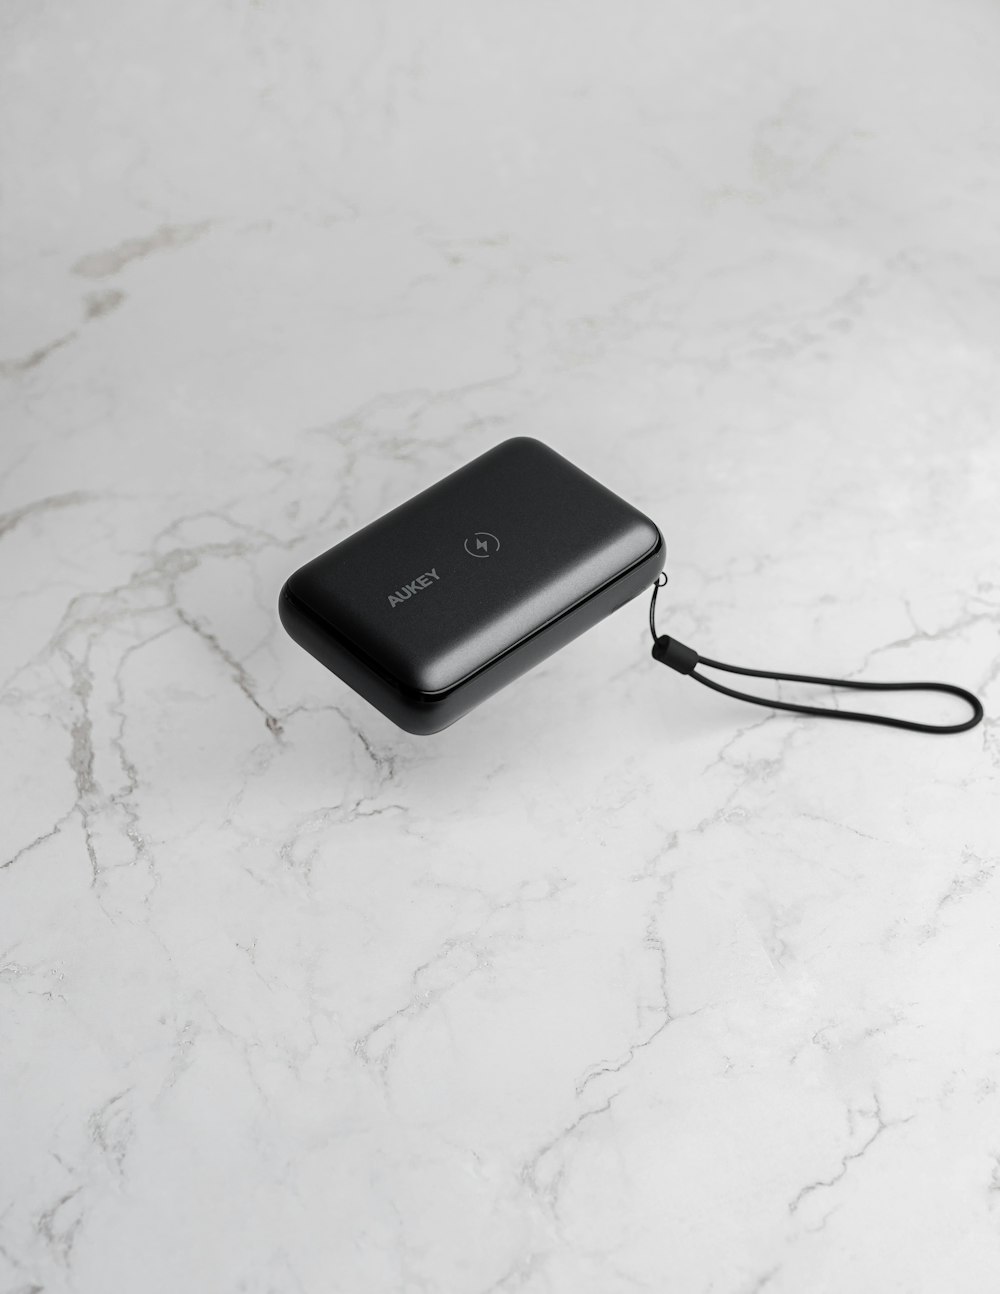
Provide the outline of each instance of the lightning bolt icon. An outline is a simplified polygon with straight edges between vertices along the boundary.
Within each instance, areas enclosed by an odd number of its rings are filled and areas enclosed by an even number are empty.
[[[469,534],[464,541],[464,550],[470,556],[477,558],[489,558],[493,556],[499,551],[500,543],[496,535],[486,531]]]

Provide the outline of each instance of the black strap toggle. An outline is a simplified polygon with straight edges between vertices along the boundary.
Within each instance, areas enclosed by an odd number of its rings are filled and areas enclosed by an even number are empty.
[[[655,638],[652,653],[653,658],[682,674],[692,674],[700,659],[697,652],[673,638],[664,635]]]

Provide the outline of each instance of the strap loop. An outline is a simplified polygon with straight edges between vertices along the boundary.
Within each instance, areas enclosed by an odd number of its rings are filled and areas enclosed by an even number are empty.
[[[983,707],[975,695],[960,686],[938,682],[898,682],[884,683],[794,674],[745,668],[702,657],[693,649],[668,636],[658,636],[655,627],[656,594],[661,584],[654,584],[650,608],[650,626],[653,638],[652,656],[658,661],[722,694],[757,705],[803,714],[884,725],[915,731],[938,734],[959,733],[975,727],[984,717]],[[869,691],[912,691],[935,692],[957,696],[968,704],[973,716],[960,724],[930,724],[883,715],[790,703],[746,693],[727,687],[697,672],[698,665],[751,677]]]

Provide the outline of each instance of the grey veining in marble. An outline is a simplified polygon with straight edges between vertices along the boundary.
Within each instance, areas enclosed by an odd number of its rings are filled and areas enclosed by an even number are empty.
[[[0,1293],[5,1294],[495,1294],[991,1292],[1000,1287],[1000,865],[997,709],[1000,588],[1000,10],[982,0],[847,0],[842,4],[344,4],[93,0],[73,6],[8,4],[2,23],[0,316]],[[544,438],[660,522],[670,551],[661,625],[711,656],[822,673],[954,679],[981,693],[988,719],[975,733],[942,739],[751,711],[652,663],[643,601],[630,605],[444,734],[402,735],[285,638],[274,614],[277,589],[293,567],[464,461],[513,433]],[[931,716],[956,712],[934,698],[898,703]]]

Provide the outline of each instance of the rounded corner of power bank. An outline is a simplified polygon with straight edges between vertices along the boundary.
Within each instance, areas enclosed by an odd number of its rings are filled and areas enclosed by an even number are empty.
[[[294,600],[290,587],[294,578],[294,574],[286,579],[282,585],[277,600],[277,609],[280,622],[285,629],[289,631],[289,620],[294,614]]]
[[[277,607],[279,619],[283,627],[293,638],[297,638],[295,630],[300,622],[302,614],[301,600],[297,597],[295,590],[297,570],[284,581],[279,593]]]
[[[521,434],[511,437],[497,443],[496,450],[519,451],[527,452],[535,455],[540,454],[550,459],[559,457],[553,448],[536,437]]]
[[[633,571],[638,567],[648,569],[655,565],[662,569],[666,554],[666,544],[662,533],[656,523],[650,518],[644,514],[639,514],[643,529],[648,537],[648,541],[640,556],[636,560],[632,567]]]
[[[653,537],[650,547],[647,553],[647,559],[651,560],[654,556],[661,564],[666,554],[666,546],[664,537],[658,526],[652,520],[647,518],[648,523],[651,528]]]
[[[435,714],[433,708],[423,711],[407,708],[400,714],[391,716],[393,722],[409,734],[417,736],[433,736],[451,726],[459,716],[445,718]]]

